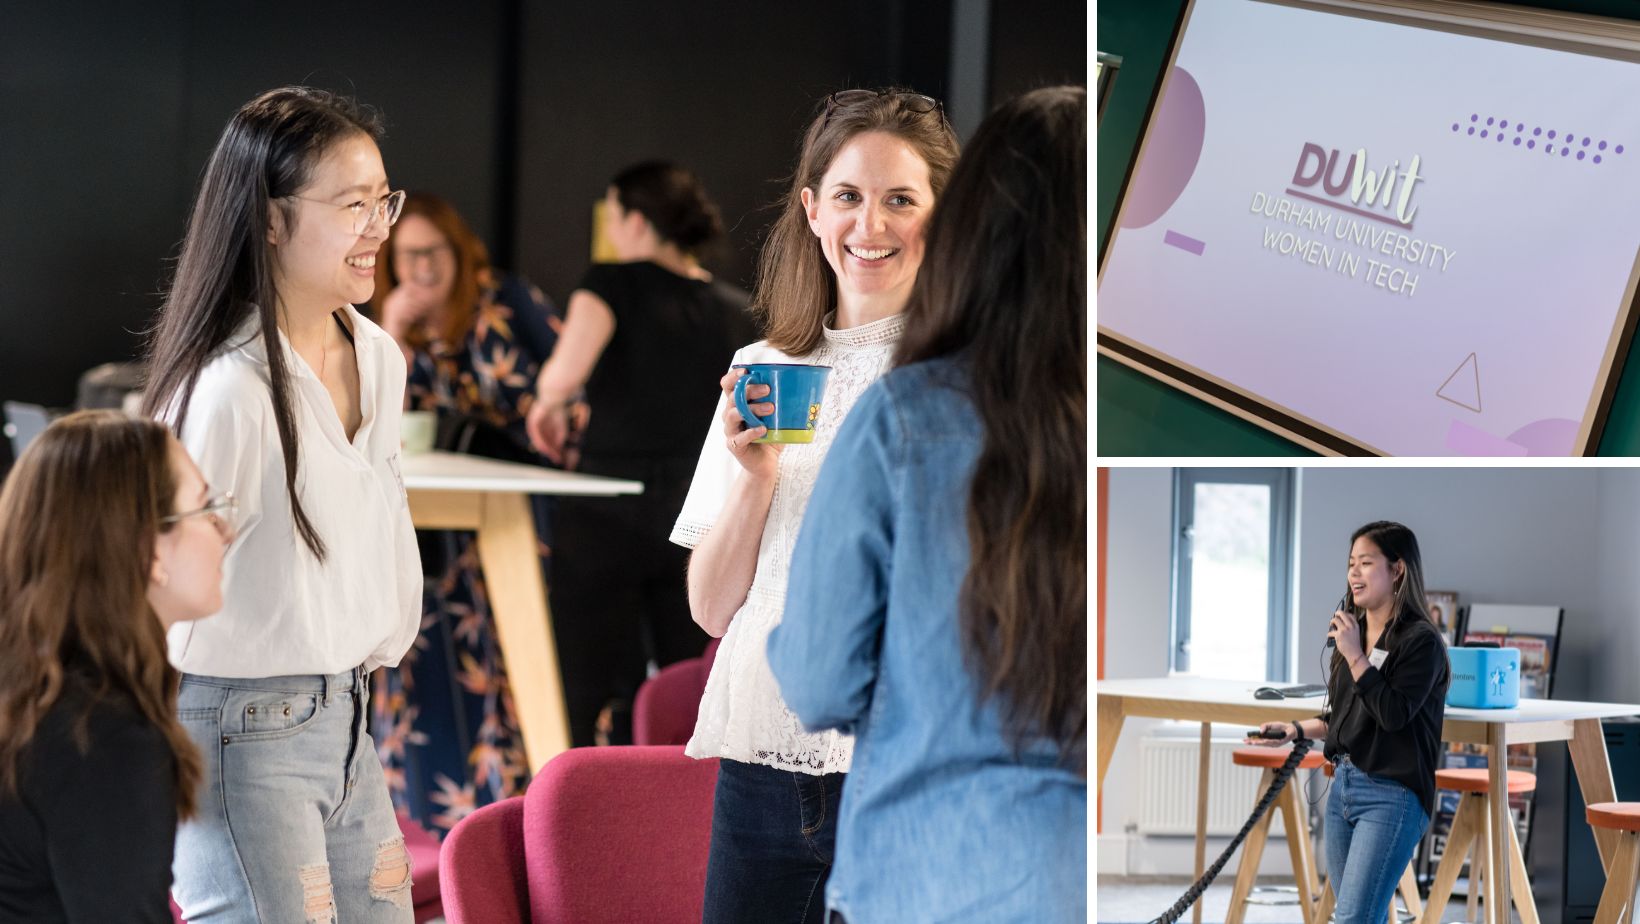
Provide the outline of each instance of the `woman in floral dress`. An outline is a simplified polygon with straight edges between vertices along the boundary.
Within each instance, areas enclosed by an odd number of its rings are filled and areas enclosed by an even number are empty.
[[[556,342],[559,320],[550,301],[535,286],[491,267],[484,246],[449,203],[428,194],[412,193],[386,247],[381,250],[373,313],[407,353],[409,409],[437,412],[441,447],[534,464],[549,464],[530,448],[524,429],[537,373]],[[472,532],[420,533],[427,582],[420,636],[399,666],[380,675],[375,699],[375,738],[396,806],[441,835],[479,806],[522,793],[528,780],[527,762]],[[549,498],[532,498],[543,567],[548,561]]]

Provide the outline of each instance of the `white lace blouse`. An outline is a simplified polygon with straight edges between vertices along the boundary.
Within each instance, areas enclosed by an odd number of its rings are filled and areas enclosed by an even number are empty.
[[[847,772],[854,739],[837,731],[806,733],[782,698],[766,658],[766,642],[783,611],[790,558],[806,506],[822,462],[847,413],[863,391],[886,371],[905,323],[898,315],[847,330],[824,329],[821,344],[808,356],[794,359],[760,341],[736,352],[733,363],[798,362],[831,366],[813,443],[786,445],[781,452],[778,479],[761,540],[753,584],[720,644],[700,707],[697,726],[685,752],[696,758],[720,757],[812,774]],[[671,535],[671,542],[693,549],[714,526],[733,483],[744,471],[727,450],[720,422],[728,399],[720,397],[686,501]]]

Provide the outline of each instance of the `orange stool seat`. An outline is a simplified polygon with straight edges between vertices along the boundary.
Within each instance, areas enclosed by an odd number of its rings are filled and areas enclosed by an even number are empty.
[[[1287,760],[1291,752],[1291,748],[1250,747],[1236,748],[1232,753],[1233,765],[1274,770],[1280,768]],[[1327,764],[1320,751],[1313,750],[1305,754],[1298,765],[1298,769],[1317,769]]]
[[[1632,802],[1613,802],[1609,803],[1599,803],[1587,806],[1586,813],[1588,823],[1594,827],[1633,832],[1640,832],[1640,803]]]
[[[1438,788],[1460,792],[1487,794],[1489,788],[1489,770],[1485,768],[1449,768],[1436,770],[1436,783]],[[1529,793],[1535,791],[1536,775],[1528,771],[1507,771],[1506,789],[1509,794]]]

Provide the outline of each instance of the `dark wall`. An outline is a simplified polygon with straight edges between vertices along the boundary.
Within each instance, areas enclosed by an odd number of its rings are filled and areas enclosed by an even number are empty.
[[[1164,456],[1183,455],[1253,456],[1311,455],[1308,450],[1106,357],[1098,355],[1096,392],[1098,404],[1097,448],[1100,455]],[[1143,132],[1144,121],[1169,54],[1172,33],[1185,0],[1104,0],[1098,7],[1098,50],[1124,58],[1098,129],[1096,214],[1101,247],[1108,232],[1117,198]],[[1640,456],[1640,360],[1632,355],[1621,376],[1598,452],[1602,456]],[[1513,0],[1517,5],[1589,15],[1640,19],[1640,8],[1631,0]]]
[[[698,170],[721,207],[732,235],[710,267],[748,286],[771,203],[794,160],[798,136],[817,100],[837,88],[899,83],[944,98],[951,66],[953,0],[898,0],[778,3],[727,0],[685,5],[655,0],[554,4],[483,0],[452,4],[413,0],[384,8],[352,0],[297,0],[275,5],[173,0],[131,5],[107,3],[10,5],[0,35],[0,399],[70,406],[79,374],[98,363],[133,359],[159,298],[204,163],[225,121],[247,98],[274,86],[302,83],[353,93],[388,116],[383,156],[393,186],[439,192],[455,202],[502,266],[528,274],[561,304],[588,264],[592,207],[613,171],[640,158],[668,157]],[[992,5],[989,67],[998,93],[1086,75],[1085,8],[1078,0],[1027,0],[1021,17]]]

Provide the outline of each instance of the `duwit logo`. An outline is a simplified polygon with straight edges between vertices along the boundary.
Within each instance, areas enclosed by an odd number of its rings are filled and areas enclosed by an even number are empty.
[[[1306,142],[1301,150],[1288,194],[1343,209],[1362,216],[1410,228],[1417,208],[1411,204],[1414,187],[1423,178],[1418,172],[1422,158],[1415,153],[1404,171],[1397,159],[1386,169],[1369,169],[1366,148],[1358,148],[1344,163],[1340,175],[1339,164],[1341,153],[1337,148],[1329,150],[1313,142]],[[1391,215],[1369,209],[1389,210],[1393,198],[1394,206]],[[1325,195],[1304,191],[1317,188]]]

